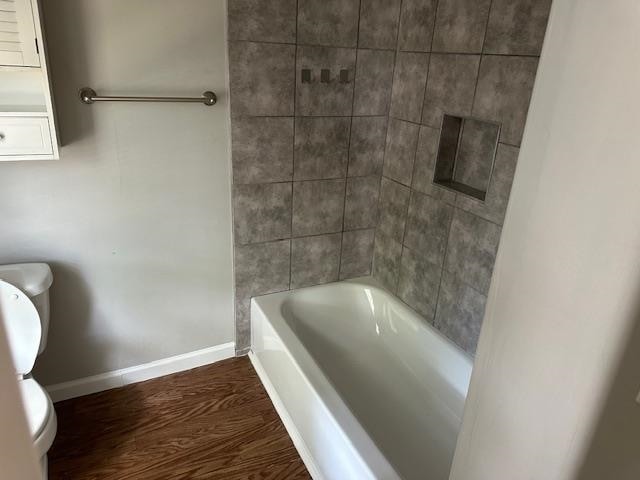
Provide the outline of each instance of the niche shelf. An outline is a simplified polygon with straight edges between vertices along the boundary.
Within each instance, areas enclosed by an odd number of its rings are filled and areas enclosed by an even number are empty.
[[[475,118],[445,114],[443,118],[435,168],[433,183],[481,201],[485,200],[493,168],[500,131],[500,124]]]

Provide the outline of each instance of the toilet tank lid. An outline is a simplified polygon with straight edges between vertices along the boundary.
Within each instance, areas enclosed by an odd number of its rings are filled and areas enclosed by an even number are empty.
[[[0,265],[0,280],[3,280],[13,285],[22,291],[31,298],[37,296],[50,288],[53,281],[53,276],[49,265],[42,263],[21,263],[23,264]]]

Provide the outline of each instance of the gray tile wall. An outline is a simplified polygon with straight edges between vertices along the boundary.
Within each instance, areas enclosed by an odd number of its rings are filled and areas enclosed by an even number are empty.
[[[422,98],[418,105],[409,98],[422,88],[428,70],[428,54],[407,54],[403,71],[397,74],[403,81],[392,95],[401,0],[228,0],[231,103],[236,304],[236,349],[240,355],[250,346],[250,297],[259,295],[371,274],[378,202],[386,139],[389,108],[393,101],[395,110],[409,109],[407,120],[419,121]],[[397,176],[409,186],[412,148],[397,144]],[[405,37],[406,46],[424,45],[427,33],[411,14],[404,21],[411,30]],[[407,123],[397,126],[414,145],[418,139],[418,126]],[[415,12],[434,12],[435,2],[425,7],[414,1]],[[331,83],[320,82],[320,69],[331,69]],[[349,84],[336,80],[340,69],[349,70]],[[312,83],[302,83],[301,69],[311,69]],[[397,200],[409,204],[408,186],[404,186],[406,198]],[[498,19],[504,25],[510,19]]]
[[[470,354],[475,352],[502,226],[516,165],[551,0],[402,0],[392,92],[380,191],[379,217],[374,244],[373,274],[402,300]],[[432,182],[443,113],[476,117],[500,123],[503,127],[485,202],[435,186]],[[391,27],[383,27],[388,14],[399,2],[363,1],[361,9],[385,2],[385,7],[367,17],[381,25],[378,30],[367,29],[367,43],[388,48]],[[473,175],[487,176],[488,172],[473,163],[474,148],[480,148],[483,142],[474,142],[464,148],[469,168],[462,173],[468,183],[473,184]],[[373,171],[373,158],[369,167]]]

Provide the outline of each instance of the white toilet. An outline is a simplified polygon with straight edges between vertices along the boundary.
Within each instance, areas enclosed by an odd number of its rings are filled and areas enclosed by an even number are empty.
[[[52,401],[43,387],[38,384],[31,374],[36,358],[45,350],[49,323],[49,291],[53,278],[49,266],[41,263],[20,264],[0,266],[0,315],[4,322],[20,388],[29,426],[36,450],[41,460],[43,478],[47,479],[47,453],[53,442],[57,428],[57,421]]]

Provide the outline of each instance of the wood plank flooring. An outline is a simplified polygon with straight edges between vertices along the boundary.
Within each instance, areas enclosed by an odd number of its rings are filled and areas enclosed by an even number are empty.
[[[49,455],[49,480],[204,479],[306,479],[310,477],[248,359],[243,357],[116,389],[62,402],[55,404],[59,424],[57,436]]]

